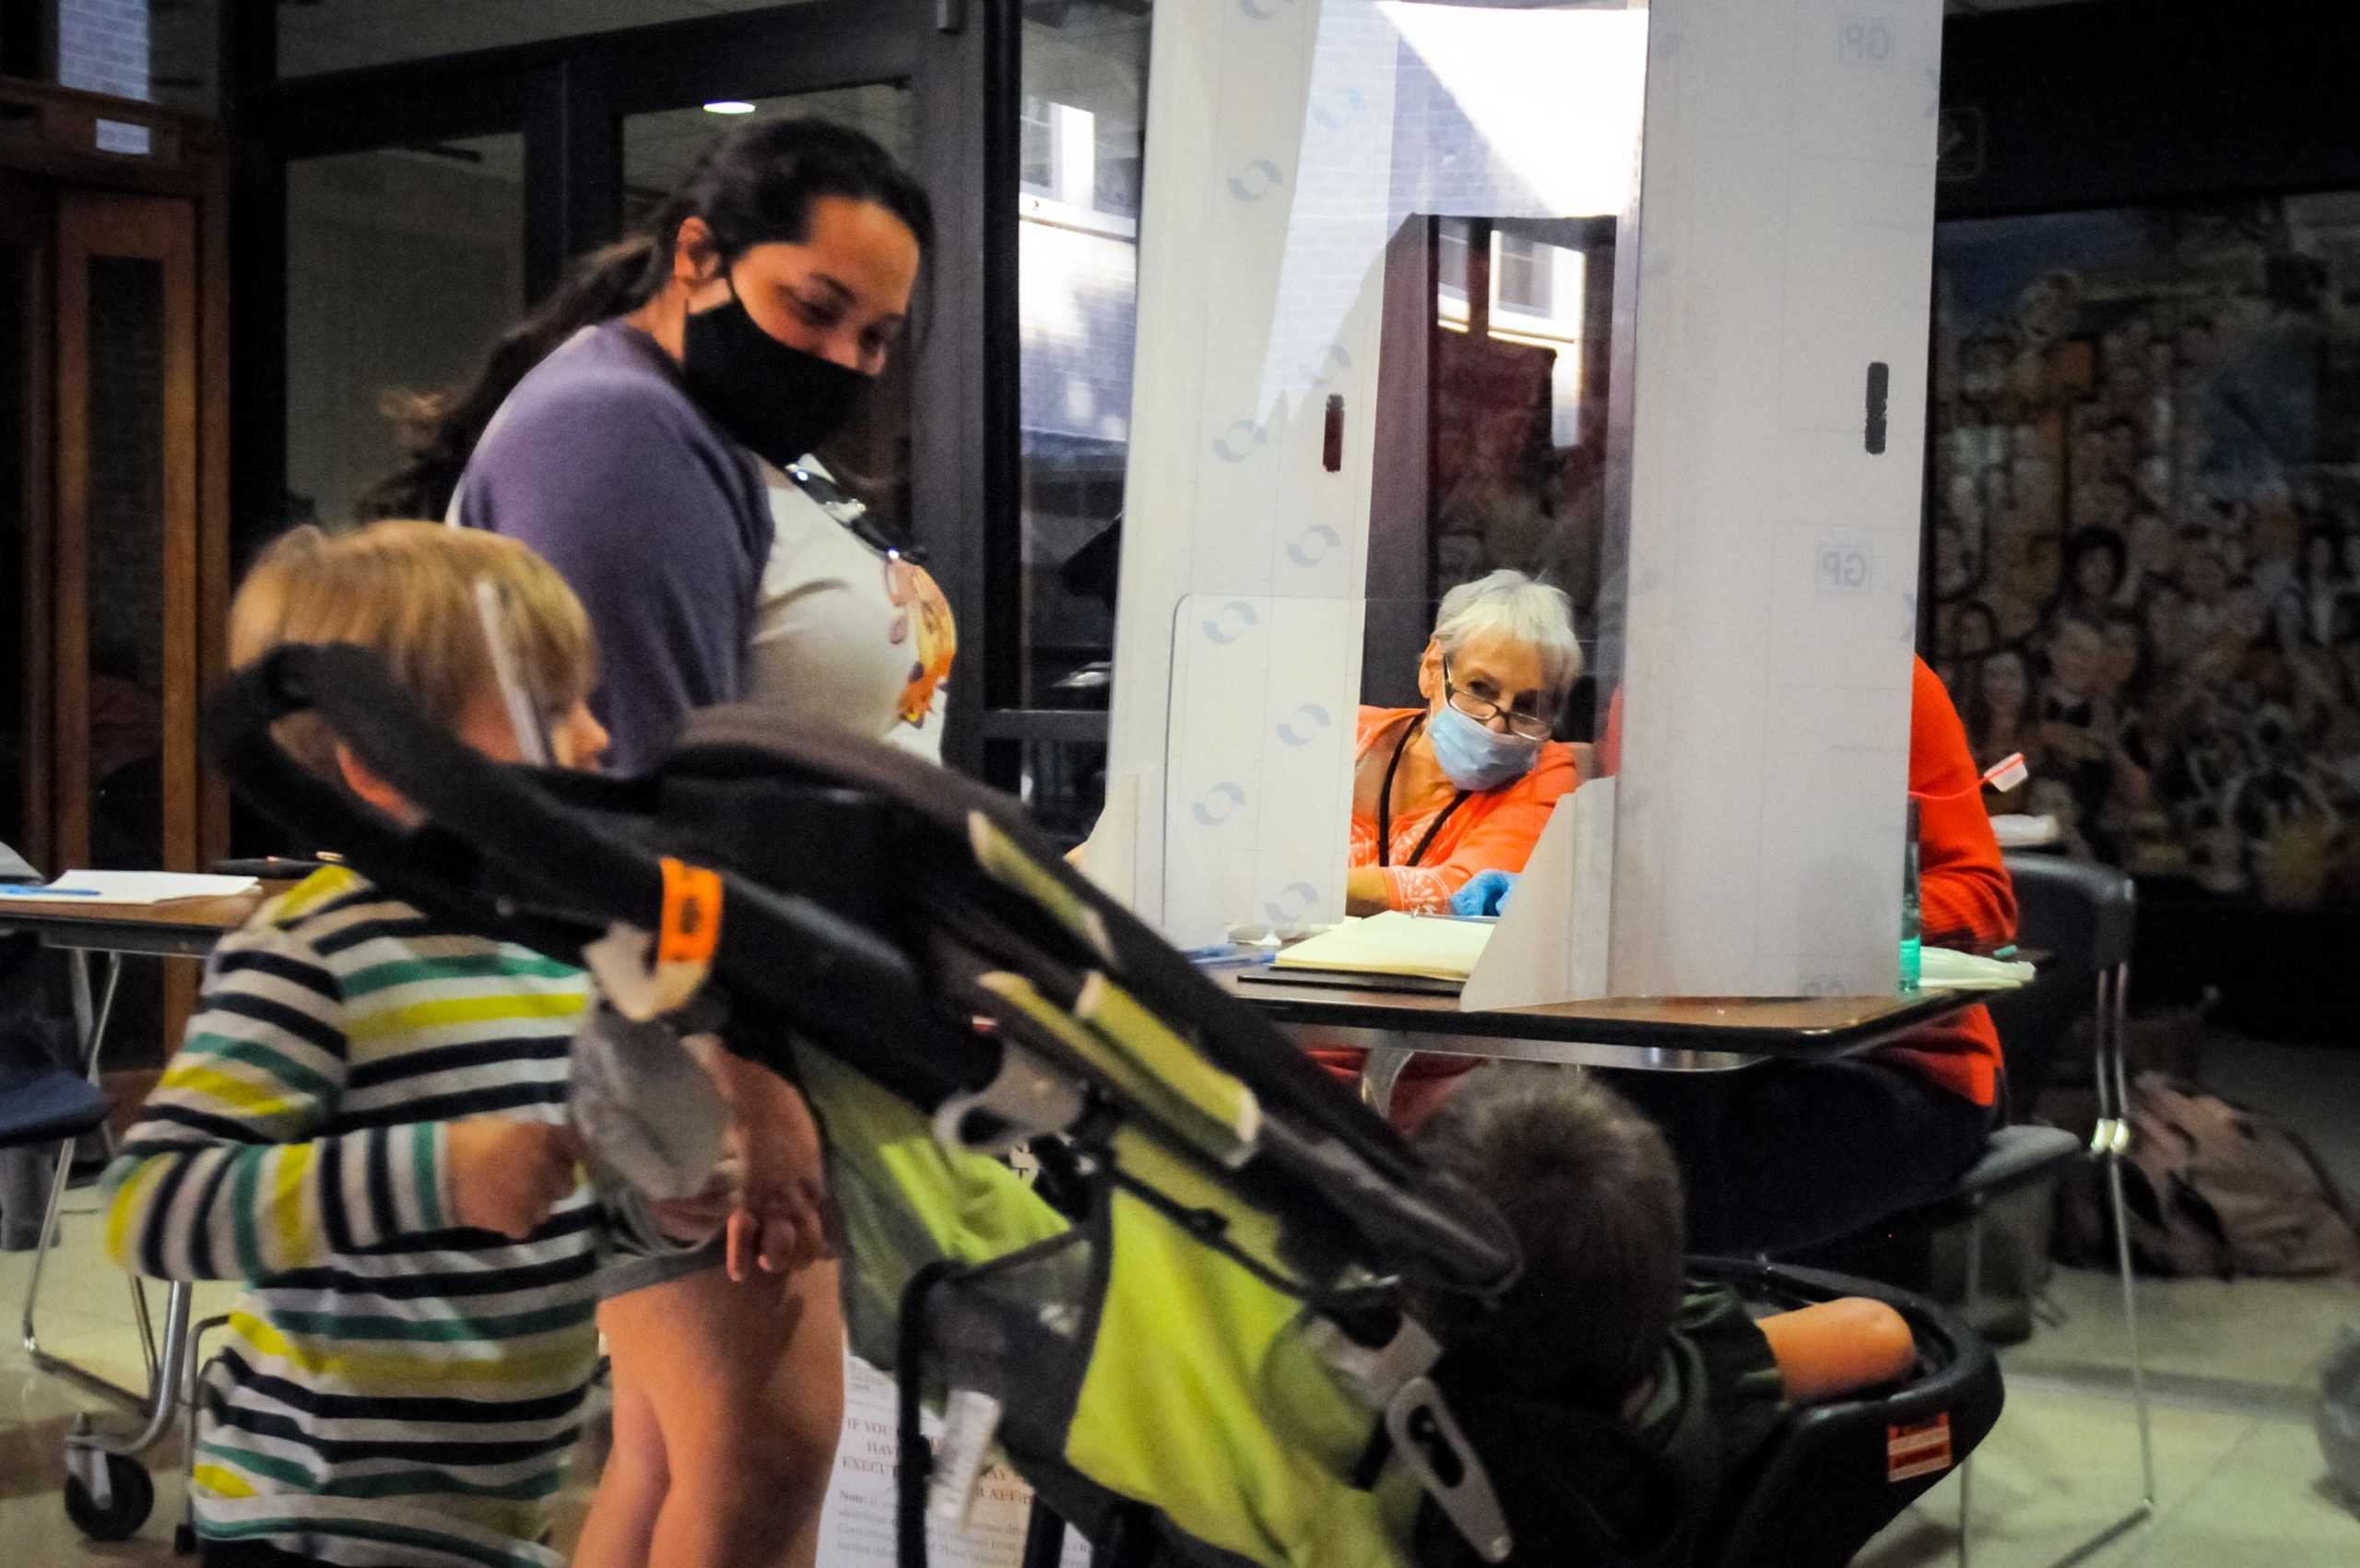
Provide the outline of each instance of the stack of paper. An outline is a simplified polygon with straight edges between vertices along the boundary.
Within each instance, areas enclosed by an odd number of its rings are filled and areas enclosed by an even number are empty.
[[[1976,955],[1929,945],[1921,949],[1919,984],[1928,989],[1959,990],[2010,989],[2029,984],[2036,975],[2034,964]]]
[[[2063,836],[2059,823],[2053,815],[1994,815],[1990,819],[1996,841],[2002,849],[2044,847],[2059,843]]]
[[[1369,918],[1350,920],[1334,929],[1280,951],[1273,967],[1423,977],[1463,981],[1472,971],[1495,926],[1490,922],[1420,916],[1389,911]]]
[[[30,901],[60,901],[84,905],[147,905],[191,899],[228,897],[254,891],[259,885],[255,878],[159,872],[81,870],[68,872],[46,885],[0,887],[0,896]]]

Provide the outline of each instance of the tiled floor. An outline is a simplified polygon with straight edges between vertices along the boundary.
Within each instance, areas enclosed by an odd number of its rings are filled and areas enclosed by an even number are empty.
[[[2301,1568],[2360,1562],[2360,1518],[2328,1491],[2311,1411],[2319,1366],[2341,1322],[2360,1322],[2360,1291],[2343,1282],[2248,1281],[2225,1288],[2213,1281],[2140,1281],[2148,1347],[2158,1516],[2086,1561],[2105,1568],[2136,1563],[2208,1568]],[[2001,1355],[2009,1381],[2005,1415],[1976,1456],[1971,1527],[1976,1568],[2050,1564],[2123,1515],[2142,1494],[2139,1444],[2120,1346],[2117,1285],[2109,1276],[2073,1271],[2059,1275],[2054,1292],[2071,1318]],[[1860,1557],[1868,1568],[1904,1568],[1954,1561],[1959,1481],[1942,1482]]]
[[[2161,1506],[2156,1519],[2087,1560],[2100,1568],[2307,1568],[2360,1563],[2360,1517],[2327,1492],[2310,1416],[2319,1366],[2342,1324],[2360,1324],[2360,1287],[2345,1281],[2141,1281],[2143,1339],[2154,1397],[2154,1455]],[[2048,1564],[2127,1510],[2139,1494],[2139,1453],[2122,1373],[2124,1344],[2117,1284],[2109,1275],[2063,1270],[2049,1291],[2053,1312],[2030,1342],[2005,1351],[2009,1406],[1974,1468],[1973,1545],[1976,1568]],[[23,1254],[0,1257],[0,1564],[168,1564],[180,1503],[176,1440],[150,1456],[159,1502],[137,1540],[115,1546],[89,1546],[65,1521],[59,1496],[61,1439],[83,1398],[30,1370],[13,1328],[30,1262]],[[53,1259],[41,1321],[47,1347],[122,1380],[139,1376],[138,1349],[126,1290],[99,1249],[92,1193],[76,1193],[64,1248]],[[2304,1059],[2256,1046],[2240,1055],[2233,1093],[2274,1103],[2295,1084],[2336,1086],[2333,1095],[2295,1096],[2330,1162],[2360,1173],[2360,1071],[2306,1071]],[[1950,1479],[1894,1524],[1859,1560],[1871,1568],[1914,1568],[1955,1561],[1958,1480]],[[199,1288],[197,1313],[219,1309],[225,1290]],[[588,1485],[578,1479],[566,1501],[576,1518]],[[579,1476],[595,1474],[596,1459],[576,1463]]]

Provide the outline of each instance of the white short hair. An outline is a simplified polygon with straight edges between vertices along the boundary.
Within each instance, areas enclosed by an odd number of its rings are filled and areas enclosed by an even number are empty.
[[[1505,637],[1538,649],[1547,682],[1561,700],[1579,677],[1584,665],[1568,595],[1557,587],[1516,571],[1504,568],[1449,590],[1442,598],[1432,638],[1446,656],[1455,654],[1470,639],[1487,634]]]

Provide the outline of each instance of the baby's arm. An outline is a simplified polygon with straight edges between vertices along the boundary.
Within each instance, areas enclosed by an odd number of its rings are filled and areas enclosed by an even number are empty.
[[[1785,1396],[1792,1404],[1809,1404],[1903,1379],[1915,1364],[1915,1342],[1906,1319],[1891,1306],[1866,1298],[1847,1297],[1760,1319],[1758,1326],[1769,1342],[1782,1376]]]

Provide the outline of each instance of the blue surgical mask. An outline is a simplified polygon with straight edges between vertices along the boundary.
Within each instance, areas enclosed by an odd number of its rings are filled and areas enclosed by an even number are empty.
[[[1473,793],[1502,787],[1526,775],[1536,763],[1542,743],[1516,735],[1498,733],[1445,702],[1428,721],[1427,731],[1437,763],[1458,790]]]

